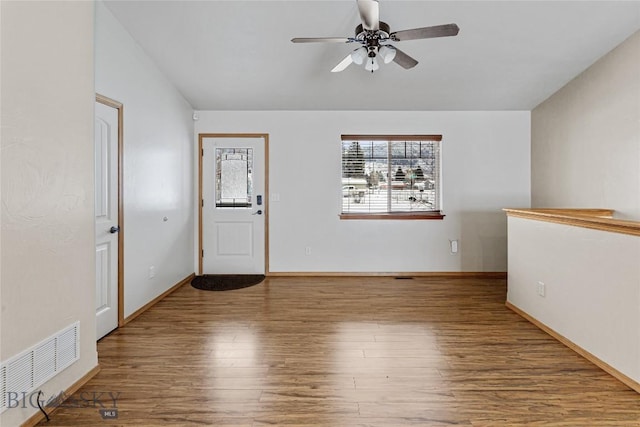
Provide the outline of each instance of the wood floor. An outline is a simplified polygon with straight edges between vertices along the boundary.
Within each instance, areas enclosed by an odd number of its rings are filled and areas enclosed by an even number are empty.
[[[497,279],[290,278],[271,278],[257,286],[236,291],[220,292],[199,291],[187,284],[122,329],[103,339],[98,346],[101,372],[53,414],[48,426],[170,425],[251,426],[469,426],[640,426],[640,396],[504,307],[506,281]],[[99,405],[118,409],[117,420],[102,420]],[[109,394],[117,396],[115,406]]]

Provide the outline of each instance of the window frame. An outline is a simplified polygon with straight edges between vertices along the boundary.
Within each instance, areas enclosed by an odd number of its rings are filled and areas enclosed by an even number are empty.
[[[441,209],[432,211],[382,212],[376,212],[368,213],[364,212],[352,213],[341,212],[338,217],[342,220],[441,220],[445,217]],[[341,144],[345,141],[355,141],[359,142],[368,141],[403,142],[434,141],[442,143],[442,135],[435,134],[423,135],[365,135],[343,134],[341,137]],[[438,159],[439,178],[436,185],[440,187],[439,193],[440,197],[442,188],[441,183],[441,153]],[[341,165],[341,177],[344,168]],[[391,158],[387,157],[387,161],[390,162]]]

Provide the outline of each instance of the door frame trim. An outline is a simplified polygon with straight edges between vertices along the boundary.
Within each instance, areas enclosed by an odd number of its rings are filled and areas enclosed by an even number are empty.
[[[203,166],[202,162],[203,158],[203,139],[208,138],[262,138],[264,142],[264,198],[265,235],[264,244],[265,275],[269,275],[269,178],[269,133],[199,133],[198,136],[198,229],[198,274],[202,276],[203,266],[203,259],[202,255],[203,247],[203,214],[202,210],[203,204],[203,195],[202,178]]]
[[[124,233],[125,229],[124,225],[123,192],[123,104],[117,101],[100,94],[96,93],[95,101],[99,103],[116,109],[118,117],[118,137],[117,178],[118,182],[117,187],[118,194],[117,198],[118,202],[118,225],[120,229],[118,237],[118,271],[117,275],[118,299],[118,327],[122,327],[125,325],[124,310]]]

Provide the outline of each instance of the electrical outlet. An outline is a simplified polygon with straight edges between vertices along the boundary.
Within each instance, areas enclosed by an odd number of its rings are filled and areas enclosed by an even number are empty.
[[[309,246],[305,247],[305,255],[307,255],[307,256],[311,255],[311,248],[312,247]]]
[[[458,240],[450,240],[450,250],[451,254],[459,253],[458,252]]]
[[[155,277],[156,272],[155,271],[155,266],[150,266],[149,269],[148,274],[148,278],[150,279],[154,277]]]
[[[537,292],[540,297],[545,297],[546,291],[546,287],[544,283],[540,281],[538,281],[537,286]]]

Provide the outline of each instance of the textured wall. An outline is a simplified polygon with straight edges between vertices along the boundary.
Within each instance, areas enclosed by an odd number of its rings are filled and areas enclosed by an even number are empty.
[[[270,203],[270,267],[273,272],[350,272],[506,271],[506,219],[501,209],[510,206],[528,207],[530,202],[529,112],[201,112],[195,134],[211,132],[262,132],[270,134],[270,192],[280,194],[280,201]],[[341,134],[442,134],[442,176],[444,221],[340,220],[341,200]],[[451,255],[449,246],[449,239],[460,239],[460,253]],[[311,255],[305,255],[305,246],[312,247]]]
[[[508,301],[555,331],[636,381],[640,381],[640,271],[640,237],[520,218],[509,217],[509,234]],[[538,281],[545,283],[545,297],[537,295]]]
[[[537,207],[608,208],[616,210],[616,217],[640,220],[640,32],[637,32],[618,47],[609,53],[551,97],[532,111],[532,206]]]
[[[50,397],[73,384],[97,364],[95,321],[95,275],[93,157],[94,88],[93,83],[93,2],[7,2],[1,3],[1,114],[1,181],[2,185],[0,359],[7,360],[76,321],[80,321],[80,359],[41,387],[46,396]],[[1,415],[0,424],[9,426],[18,425],[38,409],[29,406],[25,408],[10,409]]]
[[[96,92],[116,100],[124,104],[124,241],[125,317],[129,315],[193,272],[194,247],[193,224],[193,131],[192,110],[190,106],[102,3],[98,1],[96,8]],[[149,278],[149,269],[153,265],[156,277]]]

